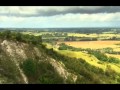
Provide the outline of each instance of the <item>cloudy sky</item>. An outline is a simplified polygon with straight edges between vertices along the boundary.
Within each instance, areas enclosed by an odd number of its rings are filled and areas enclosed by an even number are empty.
[[[60,27],[58,28],[65,27],[120,27],[120,6],[0,6],[0,27],[5,27],[26,28],[55,28]]]

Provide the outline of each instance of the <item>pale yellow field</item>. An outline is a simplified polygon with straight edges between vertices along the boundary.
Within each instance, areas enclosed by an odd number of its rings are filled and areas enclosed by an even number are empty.
[[[73,42],[75,41],[69,42],[70,41],[67,42],[58,42],[58,45],[60,43],[64,43],[70,46],[76,47],[79,48],[85,48],[98,49],[110,47],[116,49],[117,47],[117,51],[119,46],[118,45],[114,45],[120,43],[120,41],[77,41]]]
[[[52,32],[42,32],[38,33],[32,32],[22,32],[22,34],[27,34],[32,35],[39,36],[43,34],[48,34],[46,33],[52,34]]]
[[[103,38],[101,37],[108,39],[106,38],[116,37],[120,37],[120,34],[111,34],[107,33],[99,34],[99,35],[95,33],[87,35],[87,34],[74,33],[68,33],[68,36],[72,36],[81,37],[96,37]]]
[[[99,37],[120,37],[120,34],[99,34]]]

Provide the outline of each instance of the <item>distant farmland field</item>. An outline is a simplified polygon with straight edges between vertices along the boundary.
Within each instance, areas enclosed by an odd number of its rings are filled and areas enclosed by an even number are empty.
[[[87,48],[96,49],[100,49],[109,47],[115,49],[119,48],[120,46],[115,44],[120,44],[120,41],[71,41],[73,42],[68,41],[66,42],[58,42],[58,45],[60,43],[64,43],[70,46],[71,46],[79,48]]]

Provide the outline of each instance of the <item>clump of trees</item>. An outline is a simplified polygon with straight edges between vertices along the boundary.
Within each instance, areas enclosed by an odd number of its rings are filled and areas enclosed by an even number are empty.
[[[112,63],[120,63],[120,60],[116,58],[112,57],[109,57],[103,53],[102,52],[89,49],[88,50],[87,49],[88,53],[93,55],[99,60]]]
[[[65,50],[78,51],[83,51],[85,50],[81,48],[77,48],[70,46],[66,45],[65,43],[61,43],[60,45],[59,43],[59,48],[57,49],[61,50]]]
[[[22,42],[33,44],[35,45],[40,44],[42,43],[42,39],[41,36],[25,35],[24,35],[19,32],[12,32],[8,30],[9,31],[6,31],[0,32],[0,38],[4,39],[13,40],[17,41]]]
[[[54,33],[50,33],[42,34],[42,37],[66,37],[67,35],[67,33],[65,32],[52,32]]]
[[[120,52],[118,51],[114,51],[112,48],[108,47],[109,48],[98,49],[98,51],[101,51],[105,53],[114,54],[120,54]]]

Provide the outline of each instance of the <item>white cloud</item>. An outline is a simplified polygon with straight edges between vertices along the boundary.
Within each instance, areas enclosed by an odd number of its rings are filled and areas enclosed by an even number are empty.
[[[58,15],[53,16],[49,17],[41,17],[43,16],[37,17],[19,17],[5,16],[0,16],[0,22],[11,22],[9,21],[19,22],[30,21],[31,19],[31,23],[33,21],[39,22],[37,21],[42,22],[44,22],[48,20],[48,19],[51,20],[52,23],[53,21],[56,22],[87,22],[85,21],[90,22],[103,22],[116,21],[120,21],[120,13],[99,13],[97,14],[72,14]]]
[[[21,15],[19,14],[27,15],[32,14],[36,14],[37,12],[36,13],[37,8],[31,7],[26,7],[12,6],[7,6],[9,7],[5,6],[6,7],[3,6],[1,7],[0,8],[0,14],[6,15],[5,14],[9,16],[10,14],[14,14]]]
[[[0,25],[5,24],[6,24],[6,27],[10,22],[10,25],[19,25],[17,26],[23,25],[24,27],[24,23],[26,26],[32,25],[30,26],[34,25],[32,26],[36,25],[39,26],[39,24],[42,28],[42,24],[44,26],[53,26],[57,25],[55,26],[61,26],[59,25],[65,26],[65,25],[69,26],[74,25],[72,26],[78,25],[78,26],[82,24],[84,25],[88,25],[94,23],[98,23],[103,24],[101,23],[108,22],[105,24],[108,24],[112,22],[113,22],[112,25],[115,22],[119,22],[120,20],[120,12],[112,13],[94,13],[90,14],[86,13],[82,14],[84,13],[74,13],[60,14],[54,15],[47,17],[49,16],[37,16],[37,17],[33,15],[37,14],[39,10],[39,13],[46,12],[50,10],[62,12],[67,10],[72,9],[70,10],[77,8],[88,10],[89,7],[89,10],[98,9],[102,8],[103,7],[99,6],[95,8],[95,7],[88,6],[86,7],[82,6],[76,7],[78,6],[71,6],[73,7],[69,6],[65,7],[59,6],[60,7],[56,6],[51,6],[53,7],[45,6],[47,7],[42,6],[36,7],[38,6],[34,6],[30,7],[32,6],[27,7],[23,6],[14,6],[8,7],[3,6],[1,7],[0,8]],[[32,15],[34,16],[28,17],[23,17],[18,15]],[[11,16],[13,15],[10,14],[17,14],[15,15]],[[16,16],[17,15],[19,16]]]
[[[56,17],[56,21],[61,21],[74,22],[87,22],[85,21],[91,22],[95,22],[93,21],[97,22],[95,21],[102,22],[116,21],[120,21],[120,13],[100,13],[96,14],[71,14],[61,15]]]
[[[86,10],[95,10],[103,8],[103,6],[79,6],[78,8]]]
[[[0,20],[1,24],[3,22],[16,22],[14,23],[18,22],[21,22],[25,20],[27,18],[19,17],[14,17],[4,16],[0,16]]]

